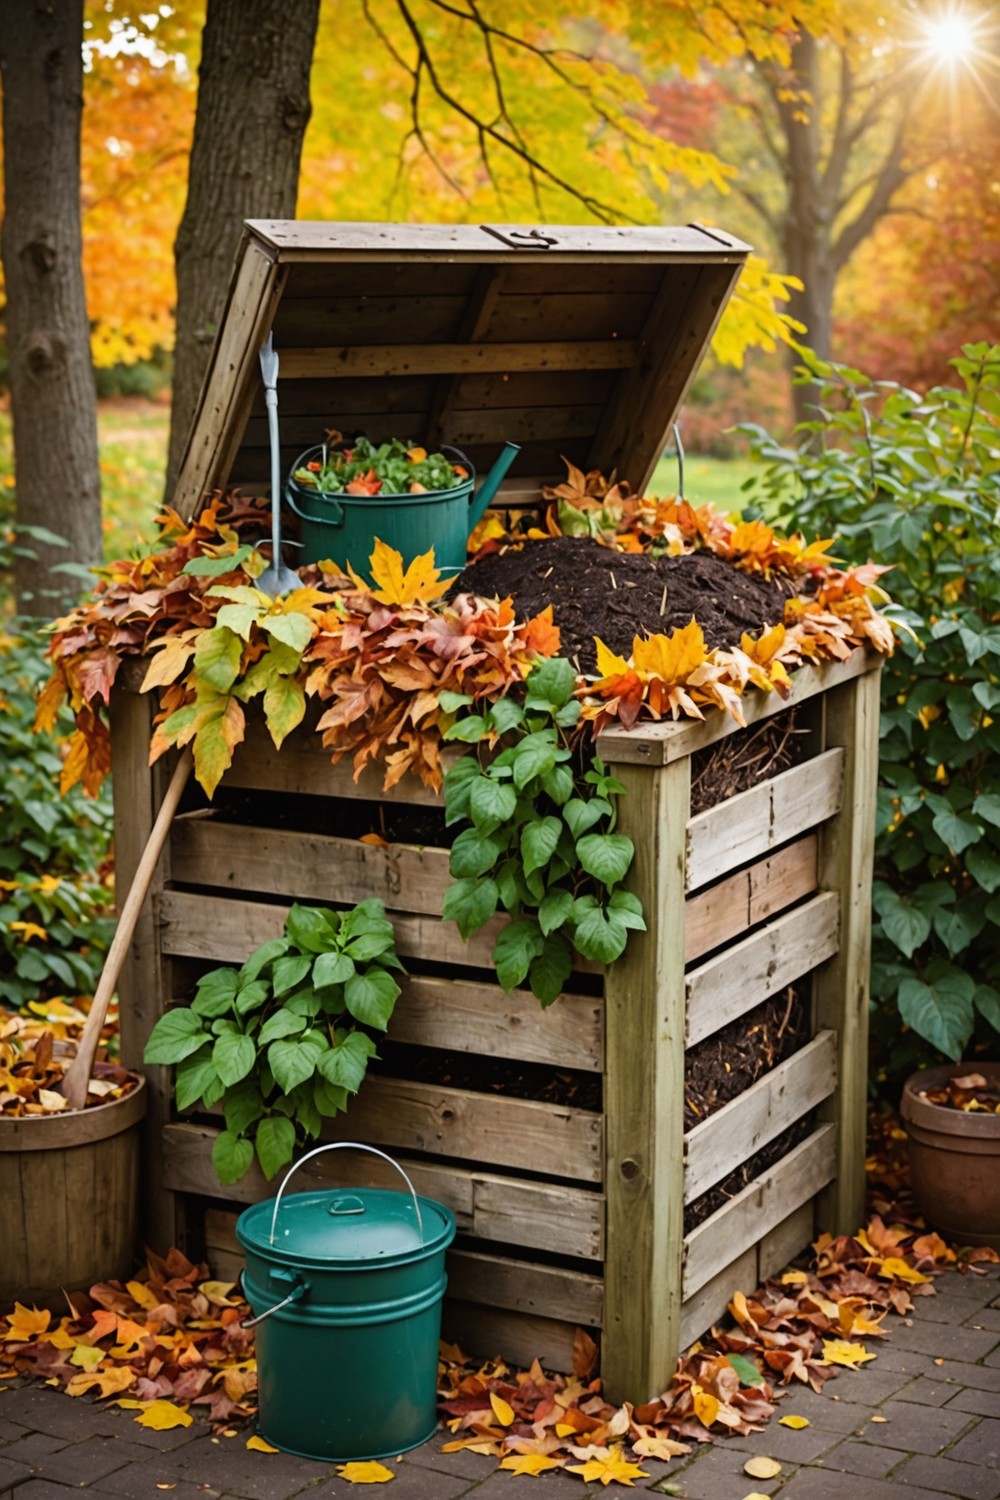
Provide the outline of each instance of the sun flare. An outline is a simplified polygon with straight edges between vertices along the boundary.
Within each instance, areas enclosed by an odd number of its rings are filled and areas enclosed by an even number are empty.
[[[977,44],[975,25],[969,17],[961,13],[955,13],[937,18],[926,26],[927,45],[942,62],[960,62],[970,57],[975,50]]]

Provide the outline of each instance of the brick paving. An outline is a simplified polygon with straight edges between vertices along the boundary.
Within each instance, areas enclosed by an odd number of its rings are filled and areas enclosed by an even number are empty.
[[[892,1321],[891,1342],[878,1347],[878,1359],[860,1371],[844,1371],[818,1395],[802,1387],[786,1393],[781,1411],[806,1416],[810,1426],[796,1431],[772,1423],[765,1433],[708,1444],[669,1464],[645,1462],[650,1475],[635,1487],[682,1500],[743,1500],[752,1492],[793,1500],[1000,1500],[1000,1267],[990,1266],[983,1277],[941,1276],[936,1297],[918,1299],[912,1319]],[[0,1500],[152,1500],[347,1500],[353,1488],[337,1476],[335,1465],[246,1450],[246,1431],[233,1438],[212,1435],[203,1422],[161,1433],[138,1427],[130,1414],[39,1387],[0,1385]],[[515,1486],[534,1500],[580,1500],[606,1491],[560,1472],[522,1479],[498,1470],[495,1461],[469,1453],[442,1454],[440,1437],[389,1465],[395,1473],[388,1500],[504,1500]],[[751,1479],[742,1468],[751,1454],[769,1456],[782,1464],[781,1474],[770,1480]]]

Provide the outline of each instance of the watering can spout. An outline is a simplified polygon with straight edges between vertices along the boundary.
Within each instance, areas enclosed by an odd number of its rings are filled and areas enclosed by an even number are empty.
[[[485,477],[470,506],[469,515],[469,528],[470,532],[481,520],[488,506],[494,498],[500,484],[520,450],[520,445],[508,441]]]

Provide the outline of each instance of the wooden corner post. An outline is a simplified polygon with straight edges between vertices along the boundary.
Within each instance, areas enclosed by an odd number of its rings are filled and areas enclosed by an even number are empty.
[[[628,793],[620,801],[619,830],[632,836],[637,852],[627,885],[642,900],[648,932],[631,934],[627,952],[606,974],[606,1071],[605,1086],[607,1211],[602,1375],[611,1400],[643,1402],[664,1390],[674,1372],[680,1337],[683,1237],[685,984],[684,965],[685,842],[690,800],[690,760],[686,756],[665,767],[617,764],[611,768]]]
[[[819,881],[821,889],[836,890],[840,897],[839,951],[817,971],[815,981],[816,1027],[837,1033],[837,1088],[820,1111],[821,1118],[834,1121],[837,1128],[836,1150],[837,1176],[818,1201],[818,1227],[833,1233],[854,1233],[864,1221],[871,929],[871,875],[874,851],[880,710],[880,669],[877,665],[862,675],[831,690],[824,698],[824,749],[842,746],[845,751],[844,786],[840,812],[823,826],[820,836]]]
[[[177,1196],[163,1184],[162,1132],[170,1117],[172,1093],[171,1070],[165,1067],[143,1067],[142,1054],[149,1034],[159,1017],[163,998],[171,993],[158,934],[158,900],[166,878],[165,868],[168,854],[165,849],[151,882],[145,906],[139,917],[118,983],[122,1060],[127,1067],[142,1072],[147,1080],[148,1106],[143,1125],[141,1184],[141,1225],[145,1244],[162,1255],[182,1238]],[[116,893],[119,910],[130,887],[156,817],[165,782],[162,763],[152,768],[148,765],[153,705],[150,696],[116,687],[112,700],[111,743],[113,778]]]

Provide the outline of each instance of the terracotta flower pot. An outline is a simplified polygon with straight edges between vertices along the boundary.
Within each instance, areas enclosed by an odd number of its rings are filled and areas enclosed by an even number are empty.
[[[942,1087],[952,1078],[971,1072],[981,1073],[994,1087],[1000,1084],[1000,1063],[975,1062],[926,1069],[911,1075],[904,1085],[901,1112],[908,1135],[912,1184],[915,1200],[924,1217],[948,1239],[962,1244],[988,1245],[1000,1251],[1000,1115],[983,1112],[969,1112],[931,1103],[920,1095],[920,1091]]]

